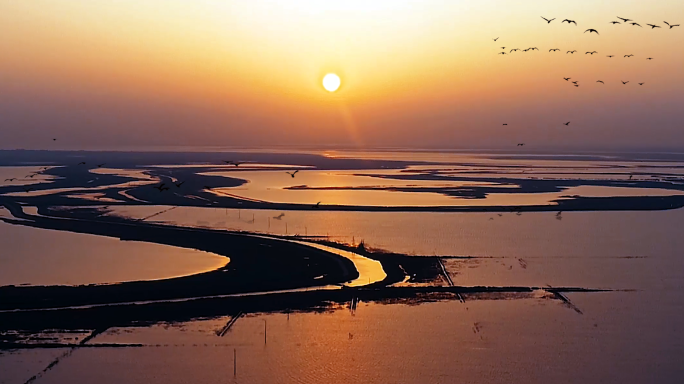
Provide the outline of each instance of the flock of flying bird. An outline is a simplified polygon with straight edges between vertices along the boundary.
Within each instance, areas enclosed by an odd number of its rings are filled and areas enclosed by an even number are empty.
[[[612,21],[608,24],[616,25],[617,24],[628,24],[644,28],[638,23],[631,19],[619,17],[616,17],[622,21]],[[539,51],[539,48],[535,47],[531,47],[526,49],[513,48],[507,53],[504,51],[500,52],[499,55],[505,55],[520,51],[522,52]],[[565,19],[560,22],[565,23],[578,25],[575,20]],[[671,29],[680,26],[680,24],[671,24],[666,21],[663,22]],[[584,33],[595,33],[599,36],[599,32],[595,29],[591,28],[584,31]],[[549,24],[557,18],[548,19],[542,16],[541,18]],[[662,27],[661,26],[654,24],[645,24],[653,29]],[[596,51],[588,51],[584,54],[594,55],[599,53]],[[548,50],[551,52],[560,52],[561,50],[557,48],[553,48]],[[579,87],[579,81],[572,81],[573,87]],[[572,54],[577,53],[577,50],[566,51],[566,54]],[[625,58],[630,58],[635,56],[632,54],[627,54],[622,57]],[[622,85],[627,85],[631,81],[625,81],[621,80]],[[597,80],[596,83],[600,83],[605,85],[605,82],[601,80]],[[611,58],[615,57],[615,55],[607,55],[606,57]],[[571,81],[570,77],[564,78],[565,81]],[[563,124],[568,127],[571,122],[568,122]],[[499,37],[493,39],[496,43],[500,38]],[[638,85],[644,85],[646,82],[639,82]],[[518,143],[517,146],[524,146],[524,143]],[[652,56],[645,59],[648,60],[653,60]],[[506,47],[501,47],[502,51],[506,49]],[[506,126],[509,124],[505,123],[502,125]]]

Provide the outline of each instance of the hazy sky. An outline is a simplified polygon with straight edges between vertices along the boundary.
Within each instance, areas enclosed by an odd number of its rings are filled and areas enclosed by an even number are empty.
[[[244,146],[309,145],[354,147],[509,148],[522,141],[530,148],[618,149],[629,148],[684,149],[684,27],[667,28],[663,21],[684,25],[684,2],[680,0],[639,1],[533,0],[427,0],[292,0],[284,1],[234,0],[0,0],[0,148],[122,148],[153,146]],[[339,73],[343,86],[333,94],[322,89],[321,79],[327,72]],[[618,16],[633,19],[644,27],[608,24]],[[497,55],[501,49],[538,47],[540,51]],[[596,28],[601,35],[582,33],[588,28]],[[577,20],[578,26],[560,22],[565,18]],[[578,89],[562,77],[580,81]],[[540,16],[557,19],[548,25]],[[663,26],[652,31],[647,22]]]

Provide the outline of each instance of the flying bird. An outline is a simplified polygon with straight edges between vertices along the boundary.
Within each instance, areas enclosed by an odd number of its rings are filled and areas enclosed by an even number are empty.
[[[572,51],[567,51],[566,54],[568,53],[573,54],[578,51],[574,50]]]
[[[595,53],[599,53],[597,51],[593,51],[591,52],[587,52],[584,54],[589,54],[593,55]]]
[[[658,28],[662,28],[661,27],[653,24],[648,24],[646,25],[652,27],[652,29]]]
[[[647,60],[653,60],[653,58],[649,58],[651,57],[647,58]]]
[[[641,25],[635,22],[629,24],[632,24],[630,25],[642,27]]]
[[[610,58],[614,57],[614,55],[607,55],[608,58]]]
[[[599,34],[597,30],[593,29],[589,29],[584,32],[584,33],[588,32],[591,33],[592,33],[592,32],[597,34],[597,35]]]
[[[601,83],[605,85],[605,83],[603,81],[599,80],[598,79],[597,83]]]
[[[80,162],[76,165],[84,165],[87,163],[85,162]]]
[[[575,84],[578,84],[578,81],[574,81],[571,83]]]
[[[522,143],[518,143],[517,146],[523,146],[526,144]]]
[[[556,51],[560,51],[560,49],[550,49],[549,52]]]
[[[506,126],[509,124],[505,123],[502,125]]]
[[[611,21],[610,23],[614,25],[617,24],[622,24],[620,22],[616,21]]]
[[[570,122],[566,122],[568,123],[564,123],[565,126],[569,126]]]
[[[314,208],[320,208],[321,201],[320,201],[316,203],[313,207]]]
[[[300,172],[298,171],[300,170],[295,170],[295,171],[291,173],[289,172],[285,172],[293,178],[295,178],[296,173]]]
[[[622,85],[627,85],[625,84],[629,83],[629,81],[625,82],[626,81],[620,81],[624,84]]]
[[[556,19],[554,18],[550,20],[543,17],[541,18],[543,19],[548,22],[547,23],[547,24],[551,24],[549,23],[551,22]]]
[[[521,49],[516,49],[518,48],[514,49],[511,49],[510,53],[515,52],[513,51],[518,51]]]
[[[284,213],[281,213],[277,216],[272,217],[277,220],[281,220],[285,215]]]
[[[152,187],[154,188],[158,190],[160,191],[158,192],[164,192],[162,191],[166,190],[165,185],[165,183],[161,183],[160,185]]]
[[[632,21],[632,19],[628,19],[619,17],[616,17],[626,23],[627,22]]]
[[[573,85],[576,87],[579,87],[579,85],[577,84]]]
[[[106,164],[107,163],[101,163],[103,164],[98,164],[97,167],[100,168]]]
[[[531,50],[535,50],[539,51],[540,50],[536,47],[532,47],[534,48],[528,48]]]
[[[14,181],[17,179],[15,178],[11,178],[3,180],[6,182],[10,181]]]
[[[670,29],[674,28],[672,27],[680,26],[679,24],[673,25],[669,24],[668,22],[664,21],[665,24],[669,26]]]
[[[51,140],[55,141],[58,139],[54,138]]]
[[[223,161],[227,164],[231,165],[235,165],[237,167],[242,164],[244,164],[244,162],[230,161]]]
[[[499,38],[500,37],[498,37],[492,40],[496,42]]]
[[[645,83],[641,82],[643,83],[638,83],[639,85],[643,85]]]
[[[566,81],[568,81],[572,78],[562,78]]]
[[[30,187],[25,187],[23,188],[26,193],[28,193],[33,189]]]
[[[567,24],[574,23],[576,25],[577,25],[576,21],[567,19],[565,19],[560,23],[567,22],[569,23]]]
[[[630,55],[625,55],[623,56],[628,58],[629,57],[635,56],[632,54],[628,54]]]
[[[501,47],[502,50],[506,49],[506,47]]]
[[[184,181],[178,183],[174,183],[174,185],[178,188],[179,188],[186,182]]]
[[[562,211],[559,211],[556,215],[556,219],[558,220],[562,220]]]
[[[502,55],[506,55],[506,52],[501,52],[498,54]]]

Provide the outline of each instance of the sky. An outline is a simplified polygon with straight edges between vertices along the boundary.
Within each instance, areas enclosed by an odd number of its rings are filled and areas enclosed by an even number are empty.
[[[684,150],[684,27],[667,28],[663,21],[684,25],[684,2],[677,0],[644,1],[536,0],[349,0],[341,1],[301,0],[279,1],[253,0],[0,0],[0,149],[116,149],[178,147],[256,147],[488,149],[507,149],[523,141],[527,148],[581,150]],[[338,73],[343,83],[334,94],[321,87],[326,73]],[[634,19],[644,27],[608,24],[619,17]],[[539,47],[539,51],[509,53],[512,48]],[[563,77],[580,82],[577,88]],[[594,27],[600,34],[582,32]],[[578,24],[561,23],[567,17]],[[548,24],[541,17],[557,19]],[[662,26],[652,30],[646,23]]]

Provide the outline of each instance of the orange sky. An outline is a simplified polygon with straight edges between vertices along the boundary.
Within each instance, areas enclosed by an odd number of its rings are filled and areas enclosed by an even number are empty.
[[[153,146],[243,146],[310,145],[357,147],[507,148],[521,141],[538,148],[563,147],[581,149],[657,148],[684,149],[684,50],[684,27],[669,29],[662,22],[684,23],[684,2],[606,1],[599,5],[587,0],[569,2],[488,0],[484,1],[322,1],[308,0],[278,1],[158,0],[85,1],[7,0],[0,5],[0,148],[121,148]],[[339,73],[343,85],[337,93],[327,93],[320,84],[326,72]],[[497,55],[501,48],[539,47],[540,52]],[[645,27],[608,24],[617,16],[633,18]],[[580,80],[579,89],[562,80],[562,76]],[[598,28],[601,36],[581,33],[588,28]],[[580,26],[559,23],[566,17],[577,21]],[[666,27],[652,31],[647,22]],[[539,17],[558,18],[548,25]],[[560,48],[562,53],[548,53],[549,48]],[[600,53],[591,57],[583,52],[595,50]],[[572,120],[569,129],[561,124]]]

